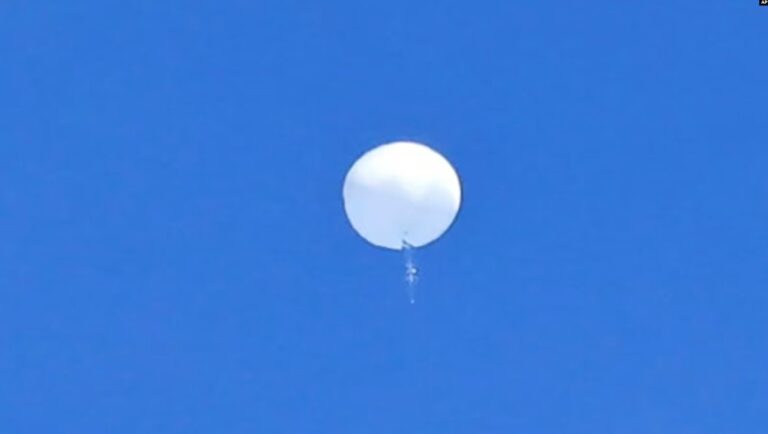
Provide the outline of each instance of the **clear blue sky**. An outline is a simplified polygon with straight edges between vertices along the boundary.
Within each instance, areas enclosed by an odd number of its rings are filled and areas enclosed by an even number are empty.
[[[7,1],[0,3],[0,431],[7,434],[202,433],[677,434],[768,433],[768,78],[768,11],[756,1],[546,2],[164,1]],[[341,204],[341,182],[348,167],[366,149],[397,138],[425,141],[446,155],[461,173],[466,201],[454,227],[438,242],[418,253],[423,275],[415,306],[405,296],[400,255],[369,246],[349,228]]]

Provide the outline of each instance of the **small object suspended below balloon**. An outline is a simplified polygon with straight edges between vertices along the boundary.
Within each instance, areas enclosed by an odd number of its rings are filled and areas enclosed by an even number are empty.
[[[461,187],[458,175],[452,165],[442,155],[425,145],[413,142],[393,142],[372,149],[359,158],[350,169],[344,181],[343,194],[345,211],[352,226],[358,234],[374,246],[395,250],[403,250],[405,262],[405,277],[413,303],[413,289],[418,280],[418,270],[413,260],[413,249],[424,246],[440,238],[449,228],[455,219],[461,204]]]
[[[414,259],[414,248],[404,240],[403,242],[403,246],[405,269],[405,280],[407,283],[407,289],[409,298],[411,303],[415,303],[415,286],[418,281],[418,269],[415,264]]]

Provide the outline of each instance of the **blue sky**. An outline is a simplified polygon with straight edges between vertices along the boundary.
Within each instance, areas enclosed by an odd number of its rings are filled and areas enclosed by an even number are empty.
[[[768,80],[768,11],[755,1],[575,2],[375,2],[241,1],[27,2],[11,0],[0,3],[0,431],[10,433],[506,433],[765,433],[768,410],[768,174]],[[448,157],[462,175],[465,201],[457,222],[441,240],[417,253],[423,271],[415,306],[407,303],[400,256],[365,244],[348,226],[341,203],[341,182],[348,167],[366,149],[397,138],[427,142]]]

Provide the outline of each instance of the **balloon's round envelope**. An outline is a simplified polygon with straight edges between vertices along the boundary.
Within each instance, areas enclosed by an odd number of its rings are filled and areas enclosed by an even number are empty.
[[[441,155],[427,146],[412,142],[395,142],[372,149],[357,160],[349,171],[344,181],[343,194],[345,210],[352,226],[360,235],[372,244],[381,247],[398,250],[406,244],[415,247],[423,246],[437,239],[449,228],[456,216],[461,202],[461,187],[457,173],[450,163]]]

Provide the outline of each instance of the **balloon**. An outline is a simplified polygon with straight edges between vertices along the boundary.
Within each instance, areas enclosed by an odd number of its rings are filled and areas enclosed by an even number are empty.
[[[439,238],[452,224],[460,207],[461,199],[461,185],[456,171],[444,157],[427,146],[412,142],[395,142],[377,147],[367,152],[353,164],[346,176],[343,188],[343,197],[346,214],[355,231],[373,245],[396,250],[409,246],[421,247]]]

